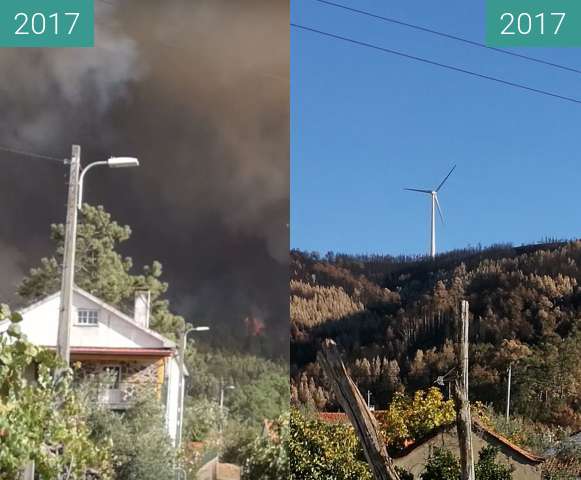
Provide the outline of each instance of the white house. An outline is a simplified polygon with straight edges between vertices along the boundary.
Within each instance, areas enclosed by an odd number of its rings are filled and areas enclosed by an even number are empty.
[[[71,352],[71,363],[78,362],[82,365],[77,374],[81,378],[92,379],[95,390],[95,401],[114,410],[125,410],[138,393],[145,390],[155,393],[165,406],[167,431],[174,443],[177,437],[183,402],[183,393],[180,394],[180,374],[178,354],[176,344],[149,328],[149,291],[136,291],[134,318],[123,313],[80,288],[75,286],[73,300],[73,321],[70,338]],[[52,349],[56,348],[60,305],[60,291],[19,311],[22,316],[21,329],[31,343]],[[0,333],[6,330],[10,321],[0,322]]]

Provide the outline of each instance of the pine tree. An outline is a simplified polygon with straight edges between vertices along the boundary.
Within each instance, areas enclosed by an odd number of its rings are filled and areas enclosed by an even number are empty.
[[[143,289],[151,291],[151,327],[170,338],[176,339],[184,327],[184,320],[170,311],[169,301],[163,298],[168,288],[168,284],[162,281],[162,264],[156,261],[149,266],[144,267],[141,274],[133,274],[133,263],[130,257],[122,257],[116,250],[118,246],[130,238],[131,230],[129,226],[120,226],[102,206],[95,207],[84,204],[77,229],[77,243],[75,267],[75,284],[106,302],[115,306],[126,313],[131,313],[135,291]],[[51,227],[51,239],[55,244],[55,255],[49,258],[43,258],[39,267],[31,269],[29,276],[24,279],[18,289],[18,294],[27,302],[31,303],[59,290],[61,279],[61,269],[64,247],[64,224],[53,225]]]

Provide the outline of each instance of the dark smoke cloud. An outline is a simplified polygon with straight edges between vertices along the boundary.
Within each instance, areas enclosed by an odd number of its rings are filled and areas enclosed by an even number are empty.
[[[126,252],[139,263],[160,259],[172,288],[171,297],[176,308],[192,322],[212,322],[216,329],[246,342],[245,319],[250,316],[265,324],[271,352],[286,355],[288,310],[288,227],[289,215],[288,2],[261,0],[200,0],[136,1],[119,0],[116,6],[97,1],[96,49],[66,50],[0,50],[1,143],[61,157],[67,156],[72,142],[83,145],[83,164],[115,154],[138,155],[143,165],[137,170],[118,171],[94,170],[87,178],[86,201],[103,204],[120,221],[131,225],[134,233]],[[15,279],[51,250],[47,237],[49,223],[63,221],[65,196],[64,168],[56,162],[28,159],[0,152],[4,175],[0,178],[2,226],[0,232],[1,262],[0,293],[13,289]]]

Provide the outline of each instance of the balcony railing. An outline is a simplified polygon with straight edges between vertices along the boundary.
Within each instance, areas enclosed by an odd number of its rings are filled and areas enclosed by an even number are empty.
[[[138,382],[120,382],[115,384],[107,383],[94,383],[90,384],[88,390],[90,400],[102,406],[113,409],[127,409],[142,393],[149,392],[160,392],[161,386],[159,383]]]

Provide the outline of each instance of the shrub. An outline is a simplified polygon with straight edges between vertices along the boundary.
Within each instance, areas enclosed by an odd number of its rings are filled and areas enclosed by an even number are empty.
[[[289,413],[283,415],[274,423],[274,427],[268,434],[257,438],[247,451],[247,458],[244,465],[243,480],[277,480],[290,477],[288,452],[290,435],[289,428]]]

